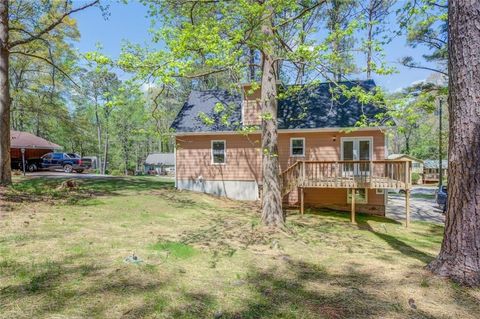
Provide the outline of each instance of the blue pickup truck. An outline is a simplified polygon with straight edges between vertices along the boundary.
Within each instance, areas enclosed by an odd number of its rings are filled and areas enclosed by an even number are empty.
[[[39,161],[34,165],[38,166],[32,169],[29,168],[30,171],[39,170],[62,170],[66,173],[70,173],[74,172],[81,173],[85,170],[91,168],[91,161],[86,159],[82,159],[79,155],[72,153],[65,153],[51,152],[53,153],[48,153],[42,156]]]

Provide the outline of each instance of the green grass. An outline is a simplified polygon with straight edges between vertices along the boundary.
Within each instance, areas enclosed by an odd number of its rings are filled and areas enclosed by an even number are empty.
[[[255,204],[221,199],[207,195],[175,190],[171,181],[149,177],[78,181],[78,188],[73,190],[59,190],[62,179],[17,179],[13,187],[5,191],[0,220],[0,318],[425,318],[475,318],[480,311],[480,290],[460,287],[428,273],[423,267],[437,255],[444,228],[434,224],[414,222],[408,230],[402,224],[385,218],[358,214],[358,225],[349,224],[349,214],[322,210],[310,210],[302,217],[295,211],[289,211],[286,230],[278,232],[262,227]],[[140,258],[142,263],[129,263],[124,260],[133,254]],[[410,306],[409,299],[415,300],[416,310]]]
[[[169,256],[171,256],[174,258],[185,259],[191,257],[196,254],[196,250],[192,247],[186,244],[179,242],[174,242],[167,241],[163,242],[159,242],[151,245],[150,248],[153,250],[161,252],[167,252]]]

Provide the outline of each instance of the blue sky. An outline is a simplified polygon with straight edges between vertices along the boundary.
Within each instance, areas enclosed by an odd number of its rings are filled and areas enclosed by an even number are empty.
[[[106,20],[102,15],[101,11],[97,8],[90,9],[79,13],[74,16],[77,20],[79,29],[81,34],[81,39],[76,45],[80,52],[87,52],[95,49],[97,43],[101,43],[104,53],[112,57],[117,57],[120,51],[123,39],[141,44],[149,42],[149,37],[148,30],[150,27],[150,21],[146,16],[146,10],[144,6],[134,0],[130,0],[128,4],[122,4],[116,1],[107,1],[102,2],[110,4],[109,12],[110,16]],[[430,73],[429,71],[409,69],[401,66],[396,63],[401,57],[409,55],[416,57],[420,57],[424,52],[419,48],[413,49],[405,45],[405,37],[398,37],[391,42],[385,49],[387,56],[386,58],[389,63],[396,66],[399,72],[393,75],[377,77],[375,79],[376,83],[391,91],[407,86],[412,83],[427,78]]]

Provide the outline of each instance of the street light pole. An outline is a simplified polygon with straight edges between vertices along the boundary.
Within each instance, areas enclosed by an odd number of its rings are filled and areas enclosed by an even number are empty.
[[[439,160],[439,187],[441,187],[443,183],[443,170],[442,163],[443,165],[442,158],[442,98],[439,98],[439,146],[439,154],[438,152]]]

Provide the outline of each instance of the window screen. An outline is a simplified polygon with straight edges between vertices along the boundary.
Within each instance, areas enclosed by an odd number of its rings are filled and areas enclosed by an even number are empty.
[[[296,139],[291,139],[291,155],[294,156],[304,156],[304,139],[302,138],[298,138]]]
[[[215,164],[223,164],[226,162],[225,145],[225,141],[212,141],[212,162]]]

